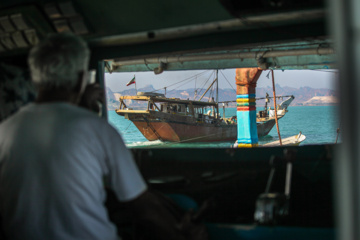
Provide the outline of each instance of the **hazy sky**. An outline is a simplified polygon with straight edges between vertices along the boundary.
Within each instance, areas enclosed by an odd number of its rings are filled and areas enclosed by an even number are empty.
[[[160,89],[166,86],[167,90],[195,88],[207,88],[215,77],[215,74],[213,70],[192,70],[190,71],[166,71],[161,74],[156,75],[152,72],[120,73],[105,74],[106,86],[110,88],[112,91],[117,92],[136,87],[133,85],[126,87],[126,85],[135,75],[136,79],[136,86],[138,89],[146,86],[147,85],[152,85],[156,89]],[[275,83],[281,86],[287,86],[297,88],[308,86],[312,88],[319,88],[336,89],[337,73],[336,71],[328,70],[287,70],[283,71],[279,70],[275,70]],[[225,70],[219,70],[219,88],[235,88],[235,69],[227,69]],[[257,87],[264,87],[272,85],[271,78],[271,73],[267,79],[266,75],[270,72],[264,70],[257,83]]]

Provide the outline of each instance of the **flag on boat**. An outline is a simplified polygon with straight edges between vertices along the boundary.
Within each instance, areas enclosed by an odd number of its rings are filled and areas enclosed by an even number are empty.
[[[126,86],[128,86],[135,83],[135,75],[127,84]]]

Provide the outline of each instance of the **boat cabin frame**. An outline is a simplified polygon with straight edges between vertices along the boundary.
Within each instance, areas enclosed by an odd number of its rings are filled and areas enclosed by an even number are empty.
[[[185,100],[177,98],[166,98],[163,96],[157,94],[152,96],[122,96],[119,98],[120,104],[119,109],[115,111],[121,115],[125,113],[142,114],[153,112],[159,112],[168,114],[172,114],[183,115],[192,117],[198,121],[205,121],[208,119],[219,121],[221,118],[218,109],[218,104],[214,102],[207,102],[191,100]],[[135,110],[131,108],[128,108],[126,102],[127,100],[147,102],[147,106],[145,110]]]

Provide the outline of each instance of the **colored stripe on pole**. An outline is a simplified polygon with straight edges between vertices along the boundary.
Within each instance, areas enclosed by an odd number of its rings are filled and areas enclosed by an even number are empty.
[[[237,106],[237,111],[256,111],[256,107],[254,106],[239,106],[238,108]]]
[[[239,138],[238,141],[238,143],[245,143],[243,144],[247,143],[245,144],[252,143],[250,144],[257,143],[258,143],[258,139],[252,138],[247,139],[249,138]]]
[[[239,145],[238,143],[238,148],[249,148],[258,147],[258,143],[252,144],[246,144],[240,143]]]
[[[255,98],[256,96],[256,94],[240,94],[235,97],[239,98]]]
[[[252,106],[256,107],[256,103],[255,102],[251,102],[249,103],[246,102],[242,103],[237,103],[237,107],[248,106]]]
[[[240,98],[236,99],[237,104],[238,103],[247,102],[251,102],[255,103],[256,101],[256,99],[254,98],[249,98],[251,99],[247,98]]]

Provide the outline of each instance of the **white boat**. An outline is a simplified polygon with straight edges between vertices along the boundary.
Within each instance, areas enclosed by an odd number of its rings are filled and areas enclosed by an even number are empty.
[[[289,137],[282,139],[281,138],[282,146],[297,146],[306,139],[306,136],[304,135],[300,132],[300,133],[294,136]],[[272,142],[261,145],[259,146],[264,147],[269,147],[280,146],[280,141],[278,140],[273,142]]]
[[[306,136],[304,135],[300,132],[300,133],[294,136],[289,137],[282,139],[281,140],[282,144],[281,146],[297,146],[306,139]],[[279,140],[268,143],[259,145],[259,147],[271,147],[280,146],[280,141]],[[238,148],[238,144],[236,140],[235,142],[232,146],[231,144],[231,148]]]
[[[284,116],[287,111],[287,109],[291,102],[293,101],[294,97],[295,96],[290,96],[289,98],[277,105],[277,115],[280,116]],[[275,110],[269,108],[268,115],[269,113],[269,117],[275,117]]]

